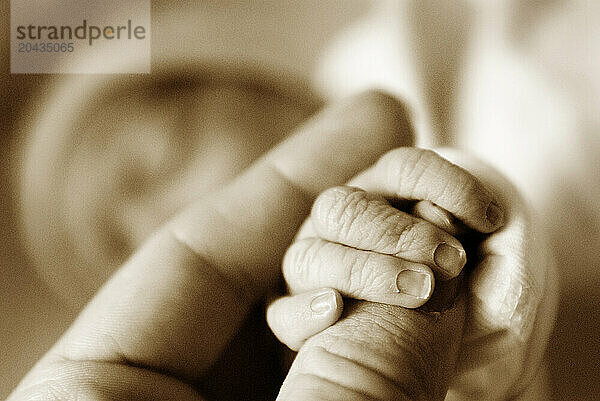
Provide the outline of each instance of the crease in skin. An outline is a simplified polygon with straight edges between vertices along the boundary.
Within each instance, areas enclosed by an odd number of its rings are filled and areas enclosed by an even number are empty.
[[[235,293],[247,304],[251,304],[260,294],[260,290],[249,291],[244,283],[254,282],[251,277],[246,271],[239,269],[236,273],[237,277],[232,275],[213,261],[209,254],[200,251],[201,248],[195,246],[188,237],[177,229],[176,225],[167,225],[165,231],[165,235],[170,236],[173,241],[178,245],[194,256],[198,263],[202,263],[205,269],[209,269],[212,274],[219,279],[221,283]],[[257,285],[252,287],[257,288],[261,287]]]
[[[403,394],[404,390],[395,383],[392,379],[381,372],[361,362],[333,352],[321,345],[311,346],[310,352],[303,353],[296,365],[294,375],[311,375],[350,390],[354,391],[372,399],[379,399],[376,392],[360,388],[357,382],[353,377],[358,376],[380,384],[377,387],[385,388],[387,393],[391,387],[396,394]],[[338,376],[341,370],[343,376]],[[314,368],[317,364],[320,368]]]
[[[57,400],[70,400],[77,399],[78,393],[74,394],[74,391],[70,391],[68,387],[60,383],[59,380],[51,379],[36,384],[29,387],[26,387],[17,394],[21,399],[30,400],[46,400],[50,401]]]
[[[546,260],[537,250],[539,240],[534,237],[533,223],[524,210],[525,206],[520,204],[519,208],[512,208],[507,225],[484,241],[479,251],[486,256],[478,265],[473,273],[470,284],[474,305],[481,313],[475,314],[479,319],[471,324],[478,327],[482,334],[488,334],[495,330],[508,329],[516,340],[522,342],[529,338],[533,326],[534,316],[541,300],[541,292],[545,285]],[[526,249],[531,251],[525,254]]]
[[[308,340],[305,353],[312,348],[318,348],[345,361],[351,362],[376,375],[402,389],[405,393],[410,394],[410,389],[405,387],[397,380],[396,376],[413,383],[419,382],[421,378],[417,371],[421,372],[427,367],[421,364],[419,369],[414,369],[410,371],[397,371],[398,360],[392,355],[384,350],[389,347],[393,349],[407,349],[404,358],[410,358],[407,351],[420,352],[421,348],[408,346],[400,340],[391,342],[388,337],[394,337],[395,333],[386,326],[389,321],[383,321],[380,325],[376,319],[369,318],[364,320],[361,316],[354,324],[356,328],[369,324],[374,324],[376,329],[380,329],[384,331],[375,330],[376,334],[373,338],[360,331],[365,339],[357,339],[342,333],[328,332],[317,340]],[[297,359],[298,366],[293,368],[301,372],[308,371],[315,366],[304,366],[307,358],[303,357]],[[371,343],[363,340],[371,338]],[[350,328],[346,327],[344,331]],[[415,399],[410,397],[407,399]]]
[[[352,388],[324,378],[316,374],[308,373],[297,373],[283,384],[276,401],[292,401],[305,400],[308,395],[311,401],[337,401],[341,399],[352,401],[383,401],[379,399],[373,398],[366,394],[358,391]],[[297,383],[303,381],[308,383],[309,388]]]
[[[369,204],[368,200],[359,191],[350,191],[349,193],[343,188],[336,188],[329,190],[335,195],[335,199],[327,199],[327,201],[315,202],[317,206],[316,215],[325,216],[325,221],[330,231],[338,231],[343,233],[347,233],[351,232],[356,221],[356,217],[365,212],[368,208]],[[323,200],[323,196],[319,199]]]
[[[467,331],[463,343],[468,351],[468,359],[462,358],[459,364],[462,370],[453,386],[458,392],[460,388],[461,399],[506,399],[508,393],[515,393],[516,383],[530,383],[536,375],[526,368],[536,365],[530,361],[530,345],[532,341],[543,341],[532,337],[532,332],[536,326],[538,310],[541,306],[548,276],[549,266],[543,254],[535,250],[539,239],[534,237],[529,224],[525,224],[524,216],[513,217],[509,224],[493,238],[491,236],[483,245],[481,250],[489,256],[476,269],[495,271],[495,284],[501,284],[497,290],[487,294],[480,288],[476,294],[485,294],[490,298],[495,298],[495,305],[485,304],[483,296],[475,296]],[[475,283],[479,283],[492,280],[488,277],[478,277]],[[498,255],[492,251],[501,249],[509,255]],[[533,252],[525,253],[524,249],[532,249]],[[502,380],[498,380],[499,374]]]
[[[489,362],[492,359],[497,359],[499,355],[509,355],[514,358],[514,350],[510,351],[513,346],[513,340],[508,330],[504,329],[499,329],[487,334],[482,334],[468,338],[463,338],[463,345],[469,348],[469,353],[461,353],[459,360],[459,364],[461,371],[469,371]]]
[[[204,400],[190,384],[159,372],[105,361],[74,361],[58,357],[54,362],[46,361],[45,371],[52,372],[53,378],[43,375],[39,376],[32,380],[27,376],[22,382],[16,392],[10,395],[7,401],[30,400],[43,400],[47,401],[125,399],[131,399],[134,393],[138,398],[149,399],[165,399],[165,394],[169,394],[169,399],[200,401]],[[114,385],[119,382],[128,383],[128,387],[123,388]]]
[[[530,279],[522,274],[523,268],[517,267],[510,270],[499,268],[500,264],[513,264],[517,262],[513,258],[497,255],[489,255],[483,263],[478,267],[471,283],[471,291],[475,297],[473,301],[475,307],[482,312],[478,314],[480,321],[472,324],[487,334],[493,331],[505,329],[510,331],[519,341],[525,341],[529,336],[532,326],[531,314],[535,311],[539,302],[535,289],[530,283]]]

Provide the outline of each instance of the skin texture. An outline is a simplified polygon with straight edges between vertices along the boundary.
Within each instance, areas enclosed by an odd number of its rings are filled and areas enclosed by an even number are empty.
[[[378,400],[443,400],[458,353],[464,320],[464,302],[458,301],[454,307],[441,314],[434,314],[387,305],[365,302],[351,304],[345,311],[346,316],[336,324],[310,339],[300,350],[290,370],[277,400],[293,401],[300,400],[337,400],[348,399],[365,401]]]
[[[305,341],[329,327],[339,319],[343,311],[343,302],[341,294],[335,288],[320,288],[285,296],[274,300],[267,307],[267,321],[271,329],[281,342],[294,351],[298,351]],[[466,231],[465,227],[448,212],[429,201],[419,201],[413,208],[414,215],[449,233],[455,234]],[[335,277],[336,287],[343,287],[347,279],[347,272]],[[328,307],[321,307],[318,311],[312,306],[316,302],[320,305],[325,299]],[[311,270],[321,271],[323,267],[313,265],[305,266]],[[301,231],[308,236],[307,221]],[[292,278],[287,278],[288,290],[293,285]],[[306,278],[295,278],[302,281],[302,285],[306,285]],[[286,259],[291,250],[294,244],[287,250]],[[336,263],[335,258],[330,258],[331,263]],[[365,255],[371,255],[371,252],[361,252]],[[291,270],[300,270],[290,266]],[[405,304],[397,306],[409,307]]]
[[[393,207],[382,197],[357,189],[346,187],[337,187],[326,191],[317,198],[312,210],[312,225],[320,236],[330,241],[342,243],[358,248],[379,252],[415,262],[426,264],[437,272],[451,278],[458,276],[466,261],[465,252],[459,241],[449,234],[426,221],[416,218]],[[459,256],[450,263],[441,263],[435,255],[438,247],[443,244],[454,248]]]

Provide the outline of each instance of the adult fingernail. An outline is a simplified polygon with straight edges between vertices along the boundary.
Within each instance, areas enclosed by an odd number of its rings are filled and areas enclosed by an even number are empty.
[[[462,269],[466,263],[466,253],[463,249],[459,249],[444,242],[437,246],[434,252],[434,261],[439,267],[452,276],[456,276]]]
[[[310,307],[313,312],[317,314],[325,314],[329,312],[337,309],[337,298],[335,293],[331,290],[327,290],[327,291],[314,297],[310,304]]]
[[[504,216],[503,211],[498,204],[496,204],[493,200],[488,206],[486,210],[486,218],[492,226],[497,226],[501,224]]]
[[[396,287],[399,292],[421,299],[427,299],[431,295],[432,285],[431,276],[422,272],[407,269],[400,272],[396,278]]]

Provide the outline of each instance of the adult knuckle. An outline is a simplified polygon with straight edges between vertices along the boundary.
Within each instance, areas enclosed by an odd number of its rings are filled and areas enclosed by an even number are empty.
[[[384,345],[377,348],[395,350],[388,356],[398,360],[402,360],[404,366],[410,366],[413,377],[409,379],[416,384],[428,383],[428,374],[430,367],[430,343],[434,340],[420,329],[409,319],[403,319],[394,308],[387,305],[382,306],[376,305],[368,305],[358,317],[360,327],[370,327],[370,338],[376,338],[378,343]],[[389,372],[394,375],[399,372]]]
[[[368,364],[375,366],[387,377],[392,379],[401,388],[413,389],[420,388],[422,383],[427,383],[427,374],[429,366],[425,347],[419,339],[408,333],[409,329],[403,321],[386,312],[376,311],[374,307],[371,312],[364,310],[347,318],[343,324],[335,325],[309,340],[304,347],[313,358],[318,358],[318,353],[324,351],[342,358],[362,362],[368,354]],[[410,366],[411,377],[407,377],[406,366]],[[416,386],[406,386],[407,382]],[[409,390],[412,396],[417,393]]]
[[[360,360],[360,356],[366,354],[371,354],[375,347],[362,336],[357,336],[356,332],[352,326],[346,325],[341,329],[333,330],[329,329],[309,339],[305,344],[303,348],[304,356],[307,360],[318,360],[321,353],[326,352],[347,359],[356,360]]]
[[[406,392],[407,398],[413,400],[430,399],[431,389],[435,387],[431,372],[432,366],[431,361],[432,346],[436,341],[437,333],[422,329],[432,323],[435,317],[392,306],[366,302],[361,302],[353,305],[351,311],[345,319],[310,339],[304,347],[320,347],[330,353],[371,366],[377,366],[377,370],[392,380],[398,387]]]

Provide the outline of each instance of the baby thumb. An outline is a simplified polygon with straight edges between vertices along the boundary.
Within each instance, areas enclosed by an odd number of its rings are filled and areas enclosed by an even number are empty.
[[[277,401],[302,401],[307,400],[322,401],[425,400],[443,400],[451,380],[461,341],[465,311],[465,303],[462,295],[450,309],[440,312],[430,312],[368,302],[352,302],[346,308],[344,317],[339,322],[313,337],[301,348],[280,391]]]

